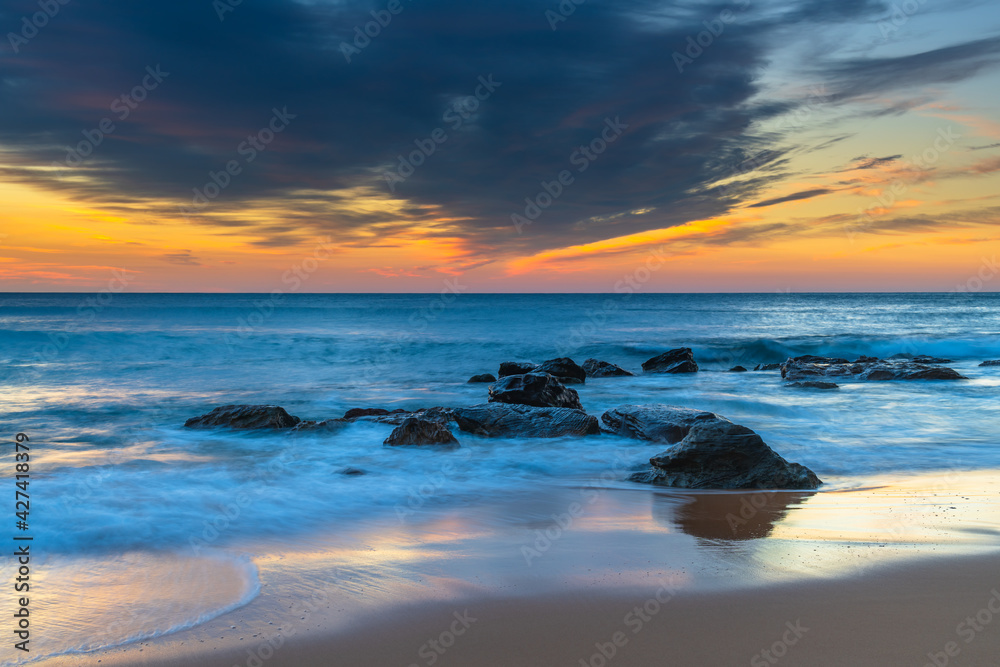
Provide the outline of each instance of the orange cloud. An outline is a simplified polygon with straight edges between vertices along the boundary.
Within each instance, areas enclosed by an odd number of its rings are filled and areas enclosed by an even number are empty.
[[[595,242],[565,247],[538,253],[528,257],[515,259],[507,264],[507,275],[516,275],[540,268],[557,269],[559,263],[597,257],[603,255],[633,252],[650,246],[688,238],[714,236],[734,223],[730,220],[714,219],[708,220],[692,221],[679,226],[628,235]]]

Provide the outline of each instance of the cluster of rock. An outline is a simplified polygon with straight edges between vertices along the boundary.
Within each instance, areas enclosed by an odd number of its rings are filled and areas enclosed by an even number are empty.
[[[463,408],[434,408],[412,412],[377,409],[357,409],[347,412],[353,416],[316,422],[303,422],[278,406],[262,405],[236,405],[222,406],[205,415],[188,420],[186,426],[198,428],[224,426],[235,428],[285,428],[293,431],[303,424],[350,423],[354,421],[378,421],[397,425],[383,444],[394,446],[459,446],[447,424],[454,422],[461,431],[484,437],[530,437],[543,438],[598,435],[603,432],[666,445],[668,449],[649,459],[649,468],[630,475],[628,480],[672,487],[733,489],[752,488],[812,489],[821,483],[810,470],[796,463],[790,463],[770,449],[755,432],[712,413],[664,405],[623,405],[602,414],[603,430],[596,417],[574,408],[535,406],[492,402]],[[359,469],[345,468],[340,473],[347,475],[362,474]]]
[[[937,364],[949,362],[951,360],[920,356],[909,359],[883,359],[863,356],[852,362],[845,359],[808,355],[788,359],[781,366],[781,377],[787,381],[810,381],[822,377],[826,378],[841,377],[848,379],[872,381],[907,380],[952,380],[967,379],[955,370]]]
[[[503,362],[495,380],[488,386],[488,403],[456,408],[437,407],[416,411],[356,408],[347,411],[343,417],[318,421],[305,421],[288,414],[282,407],[267,405],[227,405],[185,422],[191,428],[221,427],[287,429],[292,432],[337,430],[352,422],[367,421],[396,426],[383,443],[392,446],[460,446],[449,425],[454,424],[460,431],[483,437],[522,437],[545,438],[598,435],[604,432],[667,445],[669,449],[650,459],[650,468],[629,477],[632,481],[689,488],[765,488],[814,489],[820,482],[813,473],[797,464],[790,464],[771,450],[753,431],[712,413],[659,405],[624,405],[604,413],[602,422],[582,409],[578,392],[565,384],[584,384],[588,377],[632,376],[631,372],[608,362],[589,358],[581,367],[570,358],[558,358],[538,364]],[[690,348],[681,348],[657,356],[643,364],[644,371],[655,373],[684,373],[698,371]],[[345,468],[340,473],[347,475],[362,474],[359,469]],[[488,375],[475,377],[470,381],[485,382]]]
[[[334,432],[354,422],[367,421],[394,426],[384,445],[456,447],[460,445],[451,428],[481,437],[523,437],[546,438],[611,434],[665,445],[667,449],[649,459],[649,466],[628,476],[631,481],[674,487],[729,489],[765,488],[782,489],[814,489],[822,483],[812,471],[777,454],[753,431],[714,413],[664,405],[623,405],[604,413],[600,420],[584,411],[577,391],[566,385],[585,384],[588,378],[632,376],[632,372],[607,361],[588,359],[581,366],[564,356],[539,363],[504,361],[495,376],[489,373],[473,376],[468,382],[488,384],[488,402],[466,407],[436,407],[419,410],[352,408],[341,417],[319,421],[302,420],[276,405],[225,405],[185,422],[187,428],[282,429],[291,432]],[[831,378],[871,381],[904,380],[965,380],[956,370],[941,365],[951,360],[927,356],[885,359],[863,356],[853,361],[840,358],[802,355],[778,364],[756,364],[754,371],[780,370],[785,386],[827,390],[839,387]],[[676,348],[653,357],[641,365],[644,373],[691,374],[699,370],[690,348]],[[363,474],[360,469],[346,468],[340,471],[344,475]],[[983,361],[980,366],[1000,366],[1000,360]],[[733,366],[728,372],[747,372],[744,366]]]
[[[319,421],[302,420],[276,405],[225,405],[185,422],[187,428],[281,429],[291,432],[334,432],[352,423],[366,421],[394,426],[384,445],[455,447],[460,445],[451,428],[481,437],[525,437],[542,438],[592,436],[606,433],[664,445],[666,450],[649,459],[649,466],[628,476],[631,481],[674,487],[709,489],[815,489],[822,483],[812,471],[797,463],[790,463],[772,450],[753,430],[713,413],[665,405],[623,405],[603,413],[600,420],[584,411],[577,390],[565,385],[585,384],[588,378],[634,376],[632,372],[607,361],[588,359],[581,365],[566,356],[539,363],[504,361],[495,375],[489,373],[473,376],[468,382],[488,384],[488,402],[466,407],[435,407],[417,410],[373,408],[352,408],[341,417]],[[952,360],[927,356],[885,359],[863,356],[853,361],[841,358],[804,355],[773,363],[755,365],[754,371],[780,370],[785,386],[825,390],[839,387],[830,378],[871,381],[904,380],[957,380],[966,378],[945,364]],[[699,372],[691,348],[676,348],[653,357],[642,364],[643,372],[678,374]],[[365,471],[345,467],[339,473],[354,476]],[[1000,360],[984,361],[979,366],[1000,366]],[[728,372],[747,372],[744,366],[733,366]]]
[[[810,469],[796,463],[790,463],[776,453],[751,429],[734,423],[714,413],[664,405],[624,405],[604,413],[601,418],[609,431],[620,435],[671,445],[668,449],[650,459],[650,468],[630,475],[628,480],[672,487],[718,489],[778,488],[783,489],[816,489],[822,482]]]
[[[546,361],[539,364],[527,362],[508,361],[501,363],[496,376],[488,373],[476,375],[469,379],[468,383],[494,382],[505,377],[538,373],[547,373],[565,384],[585,383],[587,378],[599,378],[635,375],[631,372],[611,362],[589,358],[581,365],[576,364],[571,358],[562,357]],[[643,371],[649,373],[689,373],[698,371],[691,348],[678,348],[666,352],[650,359],[642,364]]]

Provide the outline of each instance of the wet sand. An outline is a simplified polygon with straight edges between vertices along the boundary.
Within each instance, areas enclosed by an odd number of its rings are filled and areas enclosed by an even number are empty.
[[[257,545],[262,592],[251,604],[194,628],[163,637],[82,655],[50,659],[43,665],[205,665],[209,666],[416,665],[564,665],[597,667],[619,665],[1000,665],[1000,475],[994,472],[958,473],[886,480],[871,485],[816,493],[652,493],[645,489],[606,488],[576,515],[569,511],[589,487],[568,487],[461,510],[355,536],[306,545]]]

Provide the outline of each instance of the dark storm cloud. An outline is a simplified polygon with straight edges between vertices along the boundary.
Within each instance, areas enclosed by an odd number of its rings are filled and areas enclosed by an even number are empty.
[[[733,205],[752,200],[784,174],[782,136],[753,137],[753,123],[795,110],[796,102],[761,101],[759,77],[776,47],[774,34],[792,24],[869,20],[885,10],[882,3],[812,1],[770,8],[758,3],[683,3],[587,1],[553,29],[544,12],[558,9],[556,1],[459,2],[455,0],[402,0],[402,11],[347,60],[341,50],[388,2],[242,2],[220,18],[213,2],[125,3],[95,0],[65,5],[31,41],[0,53],[0,138],[6,179],[32,182],[134,214],[137,207],[153,218],[184,206],[190,222],[258,232],[262,246],[292,244],[321,232],[339,241],[378,243],[383,230],[411,222],[434,235],[433,219],[453,218],[461,236],[483,251],[503,247],[537,249],[606,238],[609,227],[576,223],[636,210],[650,212],[614,218],[614,236],[720,215]],[[839,101],[879,89],[961,76],[996,57],[996,40],[983,40],[916,56],[837,63],[817,78],[833,81]],[[575,179],[521,236],[516,234],[509,219],[566,169]],[[389,188],[383,174],[441,129],[446,138],[413,174]],[[600,138],[609,122],[627,126],[581,173],[576,151]],[[330,193],[336,189],[408,201],[392,215]],[[12,0],[0,12],[0,26],[17,31],[21,17],[38,11],[34,0]],[[729,167],[764,151],[770,157],[734,186],[719,188],[715,182],[738,175]],[[687,48],[725,10],[736,17],[698,53]],[[68,146],[92,147],[92,153],[60,171],[37,169],[66,161]],[[483,80],[495,82],[473,112],[471,100]],[[193,188],[219,194],[195,205]],[[673,54],[687,52],[693,59],[679,71]],[[269,224],[244,211],[273,210]]]
[[[938,83],[949,83],[967,79],[986,67],[996,65],[1000,60],[1000,37],[991,37],[905,56],[855,59],[840,62],[823,68],[822,75],[826,77],[832,90],[831,97],[837,102],[871,95],[883,95],[891,91]]]

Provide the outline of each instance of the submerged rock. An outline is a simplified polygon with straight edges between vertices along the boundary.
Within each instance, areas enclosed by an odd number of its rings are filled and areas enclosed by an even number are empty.
[[[472,376],[468,381],[468,383],[491,383],[496,381],[497,379],[494,375],[487,373]]]
[[[532,372],[545,372],[557,378],[564,383],[585,383],[587,374],[584,369],[569,358],[558,358],[545,361],[534,369]]]
[[[766,364],[759,364],[754,367],[753,371],[764,371],[779,370],[782,364],[780,363],[770,363]]]
[[[589,415],[581,410],[568,408],[543,408],[517,404],[487,403],[453,410],[454,416],[460,430],[482,436],[491,437],[516,437],[537,438],[592,435],[601,433],[596,417]]]
[[[443,407],[431,407],[433,408],[420,409],[412,411],[406,411],[402,410],[384,415],[378,415],[359,418],[359,421],[369,421],[379,423],[390,424],[396,426],[400,425],[407,419],[413,417],[436,422],[446,423],[454,420],[451,408]]]
[[[340,418],[338,419],[331,419],[320,421],[304,420],[299,422],[295,427],[290,430],[294,433],[311,431],[322,432],[336,432],[348,425],[351,421]]]
[[[348,420],[355,419],[360,417],[377,416],[400,413],[404,413],[407,411],[400,409],[396,409],[392,411],[381,408],[353,408],[346,411],[343,418]]]
[[[268,405],[227,405],[217,407],[207,414],[189,419],[185,422],[185,427],[194,428],[228,427],[235,429],[278,429],[291,428],[300,422],[299,418],[288,414],[283,407]]]
[[[416,417],[409,417],[393,430],[389,437],[385,439],[384,444],[396,446],[407,445],[459,445],[458,441],[451,432],[442,422],[423,419]]]
[[[564,386],[557,378],[545,373],[535,372],[522,375],[514,375],[503,377],[489,387],[489,401],[510,404],[518,404],[539,407],[561,407],[582,409],[577,392]]]
[[[983,366],[987,367],[992,366],[1000,366],[1000,360],[987,360],[979,364],[979,366],[983,367]]]
[[[918,355],[911,358],[910,360],[915,363],[926,364],[934,364],[953,363],[952,359],[934,357],[925,355]]]
[[[820,377],[846,377],[852,379],[872,381],[905,380],[948,380],[967,379],[956,371],[950,368],[919,363],[906,359],[884,360],[871,357],[863,357],[857,361],[851,362],[838,358],[819,357],[807,355],[788,359],[781,367],[781,373],[784,380],[792,381]]]
[[[742,366],[738,365],[731,368],[730,368],[728,372],[747,372],[747,369]]]
[[[531,372],[537,368],[537,364],[526,362],[509,362],[501,362],[497,375],[498,378],[501,378],[512,375],[521,375]]]
[[[822,483],[811,470],[797,463],[790,463],[776,453],[751,429],[734,423],[714,413],[663,405],[623,405],[605,413],[601,419],[612,431],[626,436],[669,444],[668,449],[650,459],[650,469],[628,476],[630,481],[673,487],[715,489],[771,488],[776,489],[814,489]]]
[[[614,364],[607,362],[591,358],[586,360],[582,366],[587,376],[597,378],[619,376],[633,376],[634,374]]]
[[[809,388],[827,390],[840,388],[836,383],[819,381],[798,381],[784,386],[795,388]]]
[[[698,366],[694,359],[691,348],[677,348],[666,352],[650,359],[643,363],[642,367],[645,372],[662,373],[689,373],[698,371]]]
[[[337,471],[339,474],[347,476],[355,476],[367,474],[365,470],[353,467],[346,467]]]

